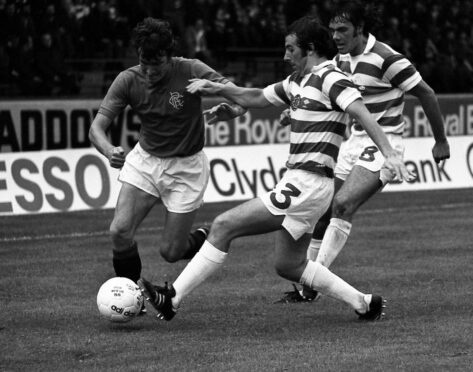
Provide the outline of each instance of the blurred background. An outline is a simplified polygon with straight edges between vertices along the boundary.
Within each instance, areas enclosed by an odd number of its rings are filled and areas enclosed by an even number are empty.
[[[312,14],[326,21],[327,13],[334,2],[329,0],[109,0],[0,0],[0,96],[6,98],[46,97],[101,98],[118,72],[137,63],[135,52],[130,45],[131,31],[136,23],[149,16],[167,19],[171,22],[179,41],[176,55],[201,59],[240,85],[251,86],[263,86],[285,77],[288,71],[282,61],[284,34],[287,26],[300,16]],[[473,90],[473,1],[469,0],[380,0],[379,5],[383,22],[375,35],[409,58],[437,93],[467,93]]]

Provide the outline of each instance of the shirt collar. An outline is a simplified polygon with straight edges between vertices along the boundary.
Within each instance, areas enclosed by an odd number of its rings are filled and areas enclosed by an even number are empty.
[[[332,60],[327,60],[317,65],[312,67],[311,72],[311,73],[315,73],[322,69],[322,68],[326,67],[330,65],[334,67],[335,67],[335,62]]]
[[[376,40],[375,36],[370,33],[369,33],[366,46],[363,52],[363,54],[367,54],[367,53],[371,52],[372,48],[373,48],[376,41]]]

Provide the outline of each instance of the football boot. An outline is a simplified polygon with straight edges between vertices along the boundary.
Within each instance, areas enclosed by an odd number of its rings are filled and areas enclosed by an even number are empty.
[[[372,295],[372,299],[368,306],[368,309],[366,313],[360,313],[357,311],[355,311],[358,316],[359,320],[364,321],[375,321],[380,319],[385,316],[384,310],[386,307],[386,300],[382,297],[378,295]]]
[[[164,287],[154,285],[145,279],[141,277],[138,281],[138,285],[145,298],[154,308],[158,312],[157,317],[159,319],[163,319],[169,321],[175,316],[176,312],[172,305],[172,299],[176,294],[176,293],[172,285],[170,285],[166,282]]]
[[[292,291],[285,292],[282,298],[273,303],[285,303],[283,304],[292,303],[301,303],[315,302],[320,298],[321,294],[317,291],[308,287],[303,286],[303,287],[300,291],[295,284],[293,284],[294,290]]]

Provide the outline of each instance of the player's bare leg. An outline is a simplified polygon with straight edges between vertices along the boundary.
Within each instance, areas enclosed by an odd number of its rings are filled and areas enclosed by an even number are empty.
[[[148,213],[158,200],[157,198],[127,183],[123,183],[118,198],[113,220],[110,227],[110,233],[113,244],[113,265],[117,276],[126,277],[136,282],[141,274],[141,260],[138,251],[137,244],[134,240],[136,230]]]
[[[351,223],[353,216],[360,206],[365,202],[380,189],[381,185],[379,178],[379,172],[372,172],[361,166],[355,165],[343,185],[334,196],[332,211],[332,217],[329,225],[324,235],[316,261],[324,266],[329,267],[333,262],[345,245],[351,230]]]
[[[331,214],[331,205],[321,218],[320,218],[315,227],[307,249],[306,256],[307,260],[315,261],[318,255],[324,234],[330,222]],[[296,284],[293,283],[293,290],[285,292],[283,297],[273,303],[279,304],[300,303],[309,303],[317,301],[321,295],[319,292],[307,286],[302,285],[299,289]],[[335,192],[342,186],[343,180],[335,178]]]
[[[207,235],[199,231],[190,232],[196,216],[197,210],[185,213],[177,213],[166,211],[164,229],[159,245],[162,257],[168,262],[175,262],[179,260],[192,258],[200,248]]]
[[[317,223],[314,229],[307,253],[307,258],[310,260],[315,261],[318,255],[320,248],[321,243],[325,233],[330,223],[330,220],[332,216],[332,203],[330,207]],[[334,182],[334,196],[343,185],[344,181],[342,179],[335,177]]]

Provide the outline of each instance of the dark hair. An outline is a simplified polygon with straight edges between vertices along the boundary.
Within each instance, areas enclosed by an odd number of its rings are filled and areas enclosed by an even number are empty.
[[[342,19],[351,22],[355,28],[362,26],[362,31],[364,35],[367,35],[375,29],[381,24],[380,14],[378,9],[375,5],[357,0],[341,0],[331,9],[330,20]]]
[[[334,44],[330,34],[327,28],[323,26],[317,18],[308,16],[306,16],[298,19],[289,26],[287,30],[286,35],[294,34],[297,38],[298,45],[302,50],[306,51],[311,49],[310,44],[313,44],[314,48],[314,52],[321,56],[332,58],[336,53]]]
[[[172,55],[175,45],[175,41],[170,24],[165,20],[148,17],[141,22],[137,24],[133,31],[132,40],[133,45],[140,56],[145,59],[152,60],[164,56],[170,57]]]

